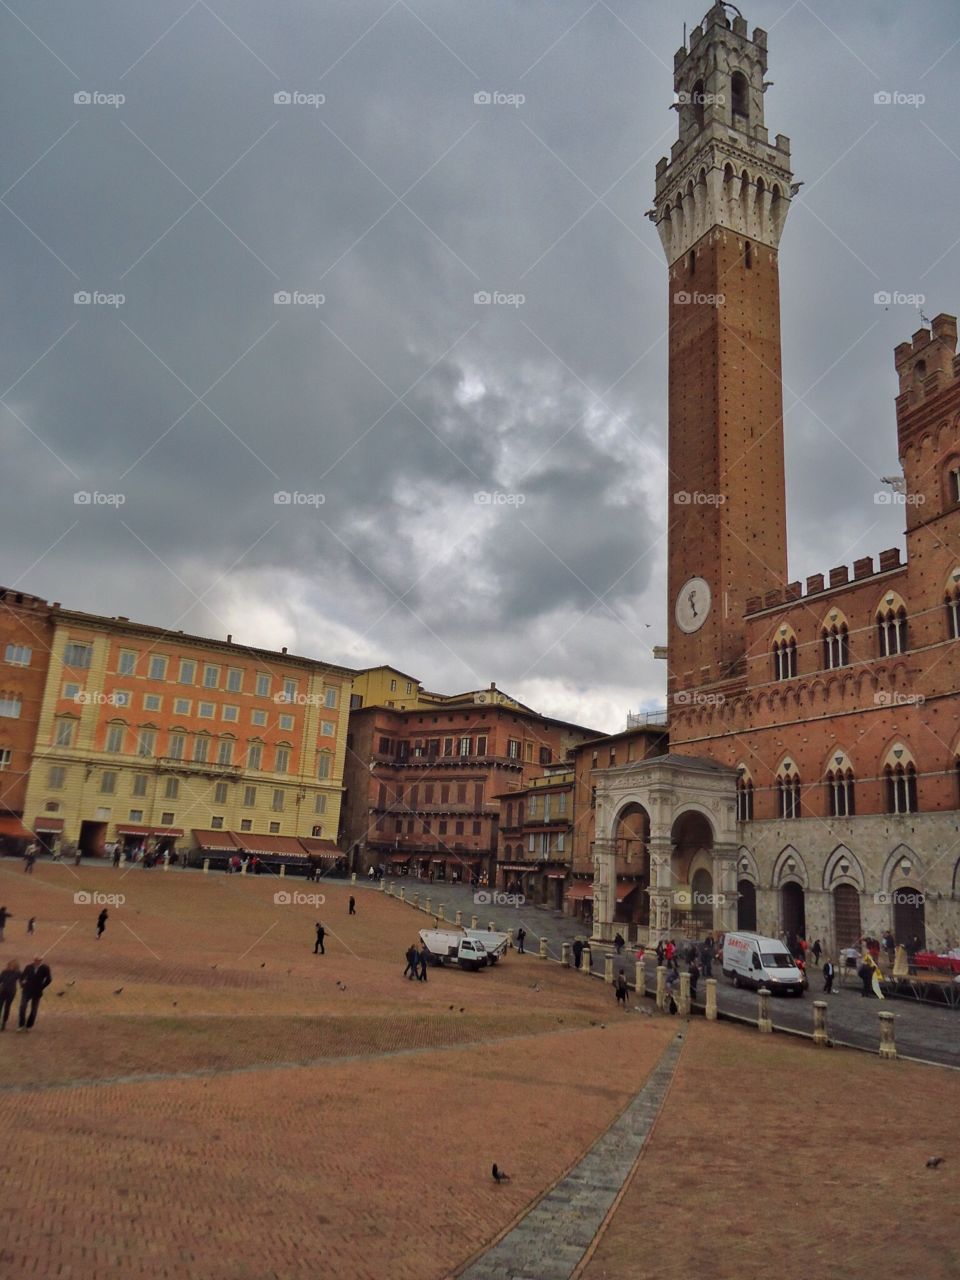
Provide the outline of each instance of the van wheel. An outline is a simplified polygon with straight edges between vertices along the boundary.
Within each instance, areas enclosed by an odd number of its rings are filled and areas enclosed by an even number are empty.
[[[740,988],[741,984],[739,974],[735,973],[733,975],[733,986],[738,989]]]

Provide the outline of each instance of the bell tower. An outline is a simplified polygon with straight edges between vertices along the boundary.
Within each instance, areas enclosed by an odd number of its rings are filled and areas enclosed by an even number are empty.
[[[674,84],[680,136],[657,166],[655,204],[649,215],[656,224],[669,266],[669,696],[734,677],[742,672],[745,646],[743,616],[746,599],[787,585],[779,301],[778,245],[793,193],[789,139],[780,134],[770,143],[764,121],[767,60],[767,33],[758,28],[749,36],[746,22],[733,4],[716,3],[675,56]]]

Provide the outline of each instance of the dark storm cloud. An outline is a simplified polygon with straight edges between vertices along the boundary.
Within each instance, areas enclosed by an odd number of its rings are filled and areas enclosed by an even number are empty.
[[[614,727],[625,709],[661,698],[663,672],[649,648],[664,638],[666,273],[656,233],[647,220],[655,162],[675,137],[671,64],[683,30],[703,15],[665,3],[452,4],[436,0],[210,5],[171,4],[55,4],[0,12],[5,64],[0,90],[5,129],[0,237],[3,289],[0,437],[4,458],[3,579],[72,605],[294,648],[353,664],[391,659],[440,689],[492,680],[546,709]],[[896,471],[891,348],[920,325],[915,308],[873,304],[880,289],[926,294],[925,314],[958,309],[960,257],[951,211],[957,179],[955,53],[940,57],[960,34],[952,4],[860,3],[833,12],[823,5],[764,0],[745,15],[770,31],[769,129],[789,134],[802,191],[788,220],[781,259],[791,570],[798,577],[899,542],[902,517],[873,500],[881,476]],[[926,95],[919,108],[874,105],[880,89]],[[123,506],[76,506],[74,492],[122,493]],[[74,305],[77,291],[124,294],[122,305]],[[274,104],[275,92],[325,94],[322,106]],[[73,104],[77,91],[125,95],[123,105]],[[274,305],[282,291],[324,295],[322,305]],[[274,503],[275,492],[323,496],[299,505]],[[514,95],[515,105],[474,103],[482,92]]]

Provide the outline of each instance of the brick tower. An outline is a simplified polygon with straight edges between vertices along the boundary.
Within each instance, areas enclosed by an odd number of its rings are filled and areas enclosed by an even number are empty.
[[[680,138],[657,166],[655,206],[649,215],[656,223],[669,266],[669,672],[669,696],[741,675],[745,648],[743,616],[746,599],[787,585],[779,302],[778,245],[792,194],[789,139],[779,134],[770,144],[764,122],[766,33],[758,28],[748,37],[746,22],[733,5],[716,3],[675,56],[675,86]]]

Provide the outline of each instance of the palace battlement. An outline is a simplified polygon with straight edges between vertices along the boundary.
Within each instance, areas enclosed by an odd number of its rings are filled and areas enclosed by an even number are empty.
[[[782,590],[772,590],[761,596],[757,595],[746,598],[745,616],[750,616],[827,593],[833,590],[905,567],[899,548],[890,548],[879,552],[879,565],[875,568],[873,556],[866,556],[853,561],[853,577],[847,565],[832,567],[826,576],[822,574],[809,575],[804,584],[800,581],[791,582]]]

